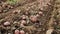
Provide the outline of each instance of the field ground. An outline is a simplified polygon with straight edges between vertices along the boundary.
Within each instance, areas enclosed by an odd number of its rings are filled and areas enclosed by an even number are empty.
[[[24,34],[60,34],[60,0],[0,0],[0,34],[19,34],[19,31],[23,31],[23,32],[20,32],[20,33],[24,33]],[[49,33],[50,31],[51,33]],[[51,30],[49,31],[49,30]],[[52,32],[51,32],[52,31]]]

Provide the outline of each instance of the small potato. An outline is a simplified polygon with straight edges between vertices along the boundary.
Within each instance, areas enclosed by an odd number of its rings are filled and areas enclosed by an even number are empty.
[[[21,29],[20,34],[24,34],[26,33],[22,30]]]
[[[21,20],[21,24],[26,24],[27,22],[25,20]]]
[[[42,15],[44,13],[40,11],[39,14]]]
[[[38,20],[37,16],[30,16],[30,20],[33,22],[36,22]]]
[[[19,30],[15,30],[14,34],[19,34]]]

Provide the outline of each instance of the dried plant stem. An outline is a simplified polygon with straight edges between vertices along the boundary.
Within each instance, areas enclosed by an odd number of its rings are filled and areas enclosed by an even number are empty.
[[[54,17],[57,13],[55,6],[55,3],[54,5],[53,12],[50,14],[52,14],[50,19],[48,23],[48,29],[46,33],[47,34],[51,34],[52,33],[54,29],[53,25],[54,21]]]

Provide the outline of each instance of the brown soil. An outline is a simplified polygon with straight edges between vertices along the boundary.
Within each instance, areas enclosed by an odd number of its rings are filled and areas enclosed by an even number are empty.
[[[15,4],[10,4],[6,2],[7,0],[0,0],[0,34],[16,34],[14,32],[17,28],[18,30],[24,30],[25,31],[25,34],[46,34],[46,32],[47,30],[53,28],[55,30],[51,33],[54,34],[55,33],[56,34],[56,33],[59,34],[60,33],[60,28],[59,27],[60,26],[60,19],[59,16],[60,16],[59,9],[60,6],[59,6],[60,5],[60,2],[58,2],[59,0],[22,0],[22,1],[17,0],[19,2]],[[9,22],[10,24],[7,25],[4,25],[5,22]],[[25,22],[23,22],[23,26],[21,25],[23,19],[23,21],[25,21]],[[30,17],[33,19],[31,20]],[[32,17],[31,16],[32,16]]]

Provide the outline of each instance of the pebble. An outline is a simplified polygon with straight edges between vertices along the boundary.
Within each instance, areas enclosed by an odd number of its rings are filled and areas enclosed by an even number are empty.
[[[7,33],[10,34],[12,33]]]
[[[12,30],[17,29],[14,27],[12,27]]]
[[[58,11],[59,12],[60,14],[60,11]]]
[[[46,33],[47,34],[51,34],[53,31],[53,29],[48,29]]]
[[[13,13],[16,14],[21,12],[21,10],[14,10]]]
[[[9,24],[10,26],[10,22],[6,21],[8,22],[4,22],[4,25],[8,26]]]

